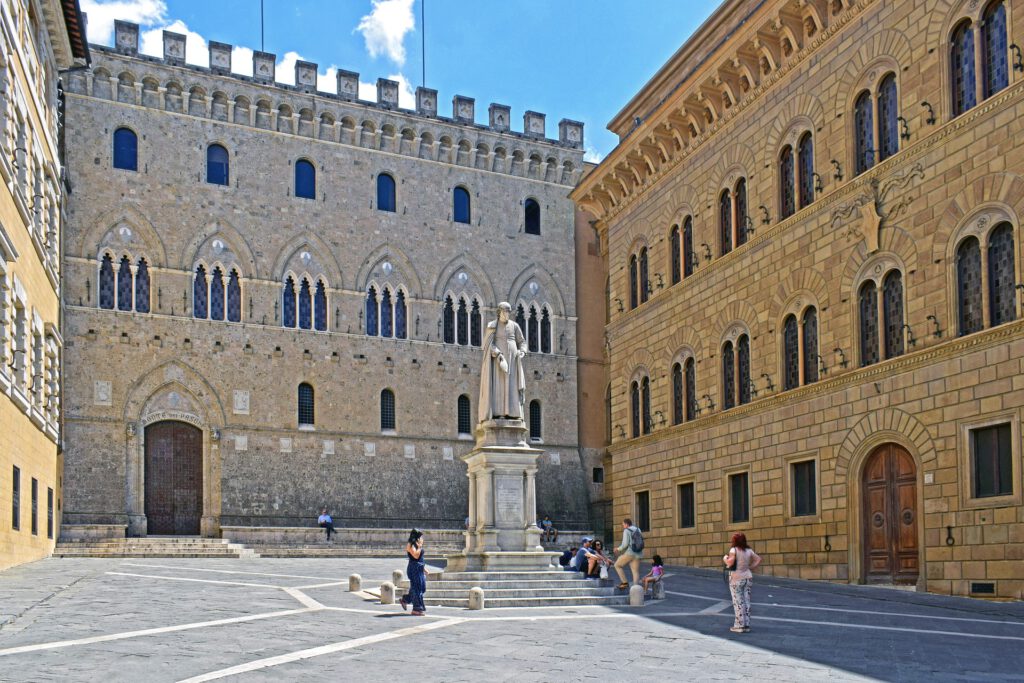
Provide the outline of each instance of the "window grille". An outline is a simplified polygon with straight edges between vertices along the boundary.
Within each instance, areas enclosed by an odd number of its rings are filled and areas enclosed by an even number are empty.
[[[792,492],[793,516],[812,516],[816,514],[816,477],[815,468],[817,463],[813,460],[791,464],[792,480],[791,488]]]
[[[642,416],[642,428],[643,434],[650,434],[653,424],[651,417],[650,384],[648,376],[641,379],[641,398],[643,411]]]
[[[692,358],[688,358],[685,364],[685,380],[686,402],[686,421],[695,419],[698,411],[695,378],[695,360]]]
[[[638,272],[638,266],[637,257],[634,255],[630,257],[629,264],[629,296],[630,310],[635,309],[638,305],[639,301],[638,296],[637,282]]]
[[[899,148],[899,134],[898,121],[899,111],[897,94],[896,75],[890,73],[881,81],[878,94],[879,139],[879,150],[878,157],[881,161],[897,153]]]
[[[795,316],[791,315],[785,319],[783,328],[784,344],[784,390],[796,388],[799,384],[799,355],[798,345],[799,337],[798,324]]]
[[[858,97],[855,103],[855,169],[857,174],[865,172],[874,165],[874,156],[873,141],[874,137],[872,103],[871,95],[868,91],[864,91]]]
[[[380,336],[389,338],[393,336],[393,308],[392,297],[390,289],[386,287],[382,289],[380,312]]]
[[[959,332],[963,336],[983,329],[982,304],[981,257],[979,241],[973,237],[968,237],[957,249],[958,306]]]
[[[396,292],[395,307],[395,337],[401,339],[407,339],[407,309],[405,295],[401,289]]]
[[[552,342],[551,323],[549,311],[546,307],[542,309],[540,325],[540,351],[543,353],[551,353],[552,349]]]
[[[529,406],[529,426],[531,439],[542,439],[542,413],[540,401],[532,400]]]
[[[225,295],[223,277],[220,267],[215,267],[211,273],[210,290],[210,319],[215,320],[224,320],[225,314]]]
[[[444,342],[451,344],[455,343],[455,316],[453,304],[451,297],[446,297],[443,309],[443,334]]]
[[[722,383],[723,399],[722,401],[723,409],[729,409],[734,407],[736,394],[735,389],[735,356],[732,342],[728,342],[723,346],[722,357],[722,363],[723,379]]]
[[[964,22],[954,30],[951,40],[951,75],[953,98],[953,115],[958,116],[976,105],[975,51],[973,29],[970,22]]]
[[[902,274],[898,271],[894,270],[887,275],[883,282],[883,313],[885,330],[884,345],[886,359],[902,355],[905,351],[903,330],[904,322]]]
[[[781,218],[786,218],[795,213],[795,168],[792,148],[787,145],[783,150],[780,156],[779,165],[781,209]]]
[[[986,10],[982,26],[983,53],[982,57],[984,73],[983,88],[983,95],[986,99],[1008,86],[1009,81],[1006,14],[1005,2],[999,1],[991,4]]]
[[[971,430],[972,484],[973,497],[979,498],[1013,494],[1011,424],[1003,424],[995,426]]]
[[[720,251],[721,255],[728,254],[732,249],[732,200],[730,190],[726,190],[720,195],[719,202],[719,220],[720,242]]]
[[[54,493],[53,489],[48,487],[47,490],[47,539],[53,539],[54,535]]]
[[[479,301],[473,300],[470,318],[470,340],[472,346],[479,347],[482,345],[481,333],[482,329],[482,321]]]
[[[877,289],[874,282],[868,281],[861,287],[859,295],[860,341],[860,357],[862,366],[867,366],[878,362],[879,358],[878,328]]]
[[[150,281],[147,261],[143,258],[138,260],[135,281],[135,311],[142,313],[150,313]]]
[[[646,247],[640,249],[639,258],[639,290],[640,302],[643,303],[647,301],[649,297],[650,289],[648,270],[648,253]]]
[[[802,332],[802,338],[804,358],[804,384],[809,384],[815,382],[819,379],[818,348],[818,320],[816,308],[811,307],[806,310],[803,317]]]
[[[208,316],[208,284],[205,267],[201,265],[196,268],[196,271],[193,287],[193,317],[205,320]]]
[[[671,284],[676,284],[681,281],[682,276],[681,259],[680,230],[678,226],[672,226],[670,233],[670,260]]]
[[[683,383],[683,375],[682,366],[678,363],[674,363],[672,369],[672,389],[673,403],[672,405],[673,425],[677,425],[682,423],[684,414],[683,397],[684,390]]]
[[[739,404],[745,404],[750,402],[751,398],[750,357],[750,350],[749,337],[746,335],[741,335],[737,342],[737,377],[739,400]]]
[[[990,233],[987,253],[988,259],[988,276],[990,325],[999,325],[1016,319],[1016,294],[1014,269],[1014,243],[1012,226],[1008,223],[1001,223]]]
[[[470,434],[472,430],[471,419],[471,410],[469,397],[465,395],[459,395],[457,402],[457,421],[459,434]]]
[[[368,290],[365,307],[366,321],[366,334],[369,336],[377,336],[378,332],[378,301],[376,289],[372,285]]]
[[[688,216],[684,221],[683,234],[683,271],[684,277],[691,275],[694,269],[694,260],[692,225],[692,218]]]
[[[464,298],[460,298],[456,314],[457,338],[457,343],[464,346],[469,344],[469,326],[467,302]]]
[[[296,326],[296,295],[294,279],[290,276],[286,278],[283,291],[283,312],[282,319],[284,327],[293,328]]]
[[[101,263],[99,279],[98,296],[100,308],[109,309],[113,309],[115,301],[115,279],[113,267],[113,260],[110,254],[104,254]]]
[[[381,430],[394,430],[396,422],[395,415],[395,398],[393,392],[388,389],[384,389],[381,393]]]
[[[133,276],[131,270],[131,265],[127,256],[123,256],[120,261],[117,277],[117,308],[121,311],[131,311],[133,304]]]
[[[631,383],[630,403],[631,401],[631,436],[634,438],[640,436],[640,406],[639,383],[635,381]]]
[[[536,307],[530,306],[530,316],[528,322],[528,348],[531,353],[535,353],[539,351],[539,327]]]
[[[737,243],[739,245],[745,244],[749,239],[748,228],[747,195],[747,187],[745,178],[741,178],[737,183],[734,196],[735,200]]]
[[[21,489],[20,468],[13,466],[12,487],[12,530],[20,530],[20,495]]]
[[[315,415],[314,390],[312,386],[307,383],[301,383],[298,387],[298,425],[315,425]]]
[[[30,510],[31,514],[31,535],[38,535],[38,480],[35,478],[31,478],[30,494],[31,496],[31,506]]]
[[[813,138],[811,133],[807,132],[800,139],[798,147],[799,189],[799,200],[801,208],[808,206],[815,201],[815,192],[813,146]]]

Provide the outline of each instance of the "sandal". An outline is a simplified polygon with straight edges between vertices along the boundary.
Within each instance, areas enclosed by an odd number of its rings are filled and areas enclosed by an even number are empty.
[[[630,587],[629,586],[628,582],[622,582],[616,587],[619,589],[627,589]]]

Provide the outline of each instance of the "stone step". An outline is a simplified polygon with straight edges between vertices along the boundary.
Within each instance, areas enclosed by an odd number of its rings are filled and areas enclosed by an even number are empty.
[[[232,558],[236,559],[240,556],[236,553],[213,554],[206,552],[140,552],[124,551],[122,552],[98,553],[88,553],[74,554],[55,552],[52,557],[59,558],[132,558],[138,559],[153,558]]]
[[[565,580],[504,581],[430,581],[429,586],[430,591],[445,590],[479,587],[487,591],[495,589],[555,589],[568,590],[604,588],[614,587],[617,582],[592,580],[587,582],[569,579]],[[404,585],[408,581],[403,581]]]
[[[609,606],[628,605],[628,595],[564,597],[547,597],[533,598],[529,597],[513,598],[497,598],[492,600],[485,593],[485,608],[490,609],[496,608],[547,607],[569,607],[594,605]],[[424,601],[427,606],[468,607],[468,597],[462,598],[432,598],[429,591],[425,596]]]
[[[488,602],[492,599],[519,598],[574,598],[616,596],[629,595],[612,587],[557,587],[547,588],[525,587],[523,588],[494,588],[484,589],[485,598]],[[469,587],[435,589],[431,586],[429,593],[434,599],[461,598],[468,598]]]
[[[127,538],[62,541],[58,542],[53,553],[54,557],[143,558],[201,558],[205,557],[224,558],[253,558],[259,555],[242,545],[231,542],[227,539],[219,539],[195,537],[147,537],[145,538]]]
[[[454,581],[467,582],[490,581],[518,581],[541,580],[562,580],[579,581],[586,580],[577,573],[553,569],[542,571],[511,571],[489,572],[485,571],[473,572],[448,572],[432,573],[428,575],[428,580],[435,581]]]

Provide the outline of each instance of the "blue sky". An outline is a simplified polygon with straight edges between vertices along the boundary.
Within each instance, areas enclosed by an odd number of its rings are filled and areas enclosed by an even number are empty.
[[[403,86],[401,106],[412,107],[412,92],[421,82],[421,10],[425,1],[426,49],[426,85],[439,91],[439,111],[450,116],[452,96],[458,94],[476,98],[476,121],[486,123],[488,103],[497,102],[513,107],[513,127],[520,130],[524,110],[547,113],[547,135],[555,138],[561,117],[584,121],[588,158],[595,160],[609,153],[617,140],[604,126],[708,16],[717,4],[692,0],[313,0],[264,0],[265,50],[278,56],[277,80],[291,81],[296,58],[319,64],[321,89],[335,91],[333,67],[359,72],[363,98],[375,99],[373,86],[379,76],[399,80]],[[251,73],[251,49],[260,49],[260,0],[81,0],[82,9],[89,15],[89,42],[111,45],[114,18],[126,19],[142,25],[142,52],[161,54],[161,31],[165,28],[190,35],[187,61],[207,65],[205,39],[238,45],[233,61],[233,70]]]

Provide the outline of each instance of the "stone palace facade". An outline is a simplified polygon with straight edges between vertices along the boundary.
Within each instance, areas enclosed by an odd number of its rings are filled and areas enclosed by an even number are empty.
[[[562,119],[556,140],[546,138],[545,115],[526,111],[523,132],[512,131],[509,107],[490,105],[487,126],[477,124],[474,100],[456,95],[451,116],[439,112],[437,91],[418,88],[415,112],[398,107],[398,83],[379,79],[376,103],[357,100],[358,74],[338,71],[338,94],[316,91],[317,64],[297,63],[294,87],[275,82],[275,55],[256,52],[252,78],[231,73],[231,45],[210,42],[210,68],[184,64],[185,37],[165,31],[163,59],[140,55],[138,26],[118,21],[114,48],[93,47],[92,69],[68,74],[68,173],[73,189],[65,238],[65,536],[220,533],[226,527],[309,526],[325,504],[340,525],[364,527],[461,527],[466,513],[467,479],[460,457],[473,446],[483,331],[500,301],[509,301],[529,341],[526,405],[532,442],[545,450],[537,477],[538,511],[576,529],[588,525],[592,469],[601,465],[601,447],[581,450],[577,431],[577,269],[601,273],[598,250],[577,257],[575,209],[568,195],[583,171],[583,125]]]
[[[622,142],[571,195],[596,220],[609,268],[611,490],[616,516],[633,516],[650,532],[646,546],[669,561],[717,568],[732,531],[745,531],[770,573],[811,579],[912,584],[938,593],[1021,598],[1024,590],[1024,513],[1021,470],[1021,419],[1024,406],[1024,323],[1021,319],[1021,222],[1024,218],[1024,65],[1017,42],[1024,33],[1024,3],[1017,0],[773,0],[761,3],[727,0],[609,124]]]

